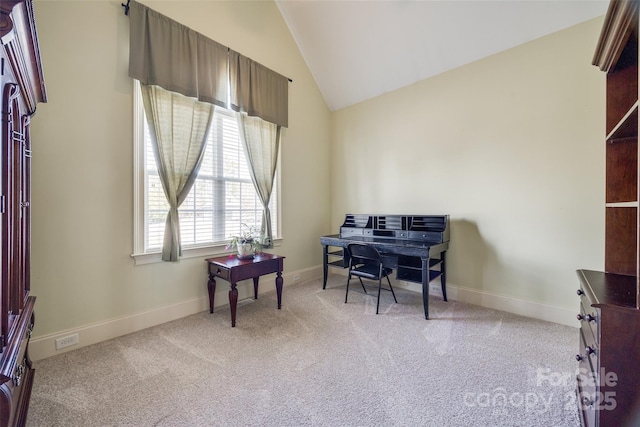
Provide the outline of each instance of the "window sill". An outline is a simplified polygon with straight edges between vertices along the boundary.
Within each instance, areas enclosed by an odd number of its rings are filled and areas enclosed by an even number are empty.
[[[184,248],[180,259],[199,258],[205,258],[235,253],[235,251],[226,250],[224,245],[218,245],[214,246],[207,246]],[[156,252],[140,253],[135,253],[130,256],[134,259],[134,266],[143,265],[163,262],[161,258],[161,251]],[[276,238],[272,241],[274,247],[280,246],[282,238]]]

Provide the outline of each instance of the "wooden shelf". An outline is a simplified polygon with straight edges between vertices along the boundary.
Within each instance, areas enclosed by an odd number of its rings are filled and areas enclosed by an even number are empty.
[[[639,102],[636,100],[630,110],[628,110],[619,122],[615,126],[606,138],[607,142],[614,143],[620,140],[624,140],[630,138],[634,138],[637,142],[638,122],[638,108]]]
[[[637,208],[639,206],[638,201],[632,201],[628,202],[617,202],[605,203],[605,207],[618,208],[629,207],[633,207]]]

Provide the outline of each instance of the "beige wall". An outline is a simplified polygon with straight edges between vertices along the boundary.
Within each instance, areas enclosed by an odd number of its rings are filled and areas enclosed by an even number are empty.
[[[459,295],[478,302],[497,296],[514,306],[523,301],[537,303],[534,312],[547,306],[565,309],[573,317],[576,310],[577,268],[601,269],[603,264],[604,206],[604,75],[590,64],[602,23],[601,17],[335,113],[332,158],[332,228],[337,229],[346,213],[450,214],[451,218],[451,243],[448,257],[449,284],[460,289]]]
[[[290,89],[290,124],[282,150],[282,218],[284,242],[275,250],[285,256],[285,284],[294,272],[316,274],[322,257],[318,236],[336,231],[346,213],[381,213],[450,214],[453,224],[448,277],[453,296],[463,299],[464,295],[497,296],[516,306],[519,302],[575,311],[576,268],[603,268],[603,182],[604,76],[589,64],[602,21],[597,19],[344,110],[330,114],[274,2],[214,1],[143,1],[149,6],[293,79]],[[119,1],[35,1],[35,8],[49,101],[39,106],[32,125],[34,155],[33,192],[32,294],[36,295],[36,326],[30,352],[35,360],[54,354],[53,339],[73,332],[80,334],[81,346],[206,308],[206,271],[202,258],[135,266],[131,257],[133,224],[132,83],[127,74],[129,22]],[[218,286],[217,303],[226,303],[226,286]]]
[[[136,266],[130,256],[133,251],[133,206],[132,81],[128,76],[128,20],[119,1],[35,1],[35,11],[49,102],[40,105],[32,122],[33,158],[32,294],[37,296],[33,358],[49,355],[53,343],[46,340],[66,331],[103,327],[101,335],[86,336],[80,331],[81,345],[119,331],[108,325],[116,319],[124,332],[140,326],[136,322],[155,322],[139,314],[174,306],[183,314],[183,305],[204,309],[206,305],[206,268],[203,258]],[[284,240],[276,252],[286,256],[285,273],[304,270],[321,262],[321,250],[317,237],[329,230],[329,157],[330,113],[274,2],[206,1],[143,1],[149,6],[293,79],[290,85],[290,122],[282,147],[282,219]],[[227,286],[218,286],[217,303],[224,304],[227,300]]]

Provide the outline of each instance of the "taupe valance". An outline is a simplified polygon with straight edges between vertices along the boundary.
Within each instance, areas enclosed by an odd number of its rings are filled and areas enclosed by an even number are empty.
[[[129,75],[147,85],[156,85],[173,92],[196,98],[201,101],[233,109],[284,127],[288,127],[288,78],[283,76],[179,23],[133,0],[130,3],[130,34]],[[229,87],[231,91],[231,106],[227,105]]]
[[[244,112],[251,116],[258,116],[264,120],[288,128],[288,78],[279,74],[244,56],[230,49],[229,55],[230,67],[231,108],[236,111]]]

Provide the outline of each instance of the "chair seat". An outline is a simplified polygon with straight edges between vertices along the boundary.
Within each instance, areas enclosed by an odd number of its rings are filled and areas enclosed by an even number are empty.
[[[366,265],[359,266],[351,270],[352,275],[360,277],[374,280],[378,280],[379,268],[377,265],[370,265],[364,264]],[[393,270],[389,268],[383,267],[382,273],[382,277],[386,276],[392,273]]]

